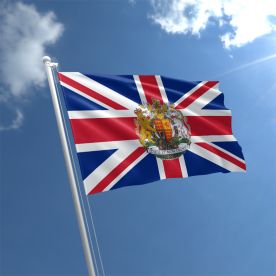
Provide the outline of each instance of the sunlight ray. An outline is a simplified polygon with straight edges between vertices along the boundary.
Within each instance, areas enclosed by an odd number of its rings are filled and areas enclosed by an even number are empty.
[[[243,64],[223,73],[216,76],[216,78],[219,78],[236,72],[247,68],[264,62],[269,61],[275,58],[276,58],[276,54],[272,54],[262,58],[257,59],[253,61]]]

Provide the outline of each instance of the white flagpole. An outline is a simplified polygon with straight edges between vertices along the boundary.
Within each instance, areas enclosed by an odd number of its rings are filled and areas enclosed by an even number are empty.
[[[66,138],[65,127],[62,118],[60,106],[58,99],[55,83],[55,79],[53,73],[53,67],[57,67],[57,63],[52,63],[51,58],[47,56],[43,56],[43,62],[45,65],[47,75],[53,103],[56,118],[63,151],[64,156],[67,170],[74,203],[81,236],[83,248],[88,270],[90,276],[96,276],[92,257],[89,242],[87,231],[85,225],[83,214],[78,193],[77,186],[76,177],[74,173],[69,150],[68,142]]]

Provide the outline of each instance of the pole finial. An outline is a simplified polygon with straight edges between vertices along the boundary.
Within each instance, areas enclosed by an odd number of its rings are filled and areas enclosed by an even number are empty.
[[[50,67],[54,67],[56,68],[58,67],[58,63],[56,63],[52,62],[51,58],[48,56],[44,56],[42,59],[42,60],[45,65],[46,66]]]
[[[51,63],[51,58],[48,56],[44,56],[42,59],[42,60],[44,64],[49,63]]]

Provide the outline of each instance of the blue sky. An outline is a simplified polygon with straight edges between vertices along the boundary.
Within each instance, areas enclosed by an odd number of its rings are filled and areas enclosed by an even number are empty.
[[[3,2],[1,12],[1,35],[0,58],[2,65],[0,72],[0,121],[0,182],[1,188],[0,275],[87,275],[77,223],[49,91],[40,59],[46,53],[59,62],[61,71],[75,71],[110,74],[157,74],[189,80],[220,80],[220,89],[225,93],[225,105],[232,110],[234,133],[243,149],[248,169],[246,174],[219,174],[153,183],[148,185],[120,189],[88,197],[92,208],[105,275],[261,275],[276,275],[275,201],[276,165],[275,149],[276,145],[276,114],[275,109],[276,91],[275,70],[276,38],[273,23],[276,13],[269,0],[264,6],[259,1],[247,7],[242,7],[239,1],[229,1],[229,6],[221,6],[219,0],[208,13],[200,0],[196,6],[193,1],[165,1],[45,1]],[[203,21],[201,11],[207,16]]]

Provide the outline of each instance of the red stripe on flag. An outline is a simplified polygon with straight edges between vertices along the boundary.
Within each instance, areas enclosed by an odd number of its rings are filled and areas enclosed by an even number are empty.
[[[76,144],[84,143],[103,142],[113,141],[128,140],[133,140],[138,139],[136,132],[136,128],[134,118],[98,118],[96,119],[71,119],[70,121],[73,132],[74,140]]]
[[[191,135],[195,136],[214,135],[228,135],[232,134],[231,120],[232,116],[187,116],[187,122],[190,126],[191,131]]]
[[[219,81],[209,81],[195,91],[189,96],[186,98],[175,107],[178,109],[183,109],[187,107],[192,103],[195,101],[206,92],[211,88],[215,86],[218,82]]]
[[[205,149],[215,154],[232,163],[245,170],[246,170],[246,166],[245,163],[242,162],[222,151],[214,147],[207,143],[201,142],[197,143],[196,144]]]
[[[163,101],[161,93],[155,76],[139,76],[140,80],[145,96],[148,103],[152,104],[152,98],[154,98],[158,100],[163,104]]]
[[[126,110],[127,108],[98,93],[95,91],[75,81],[66,76],[61,73],[58,73],[59,80],[70,86],[93,98],[105,104],[114,109],[119,110]]]
[[[118,176],[126,169],[137,159],[145,152],[145,149],[142,147],[140,147],[135,150],[122,162],[109,173],[104,179],[99,182],[95,188],[91,190],[89,194],[94,194],[100,192],[101,192]]]
[[[83,119],[72,119],[70,120],[73,132],[74,139],[76,144],[83,143],[103,142],[125,140],[131,140],[138,139],[138,136],[136,132],[136,126],[133,117],[123,118],[105,118]],[[187,116],[187,122],[190,126],[191,131],[191,135],[195,136],[214,135],[228,135],[232,134],[231,125],[231,116]]]
[[[168,160],[163,160],[163,162],[164,170],[166,178],[181,178],[183,177],[180,164],[179,157],[178,159]]]

